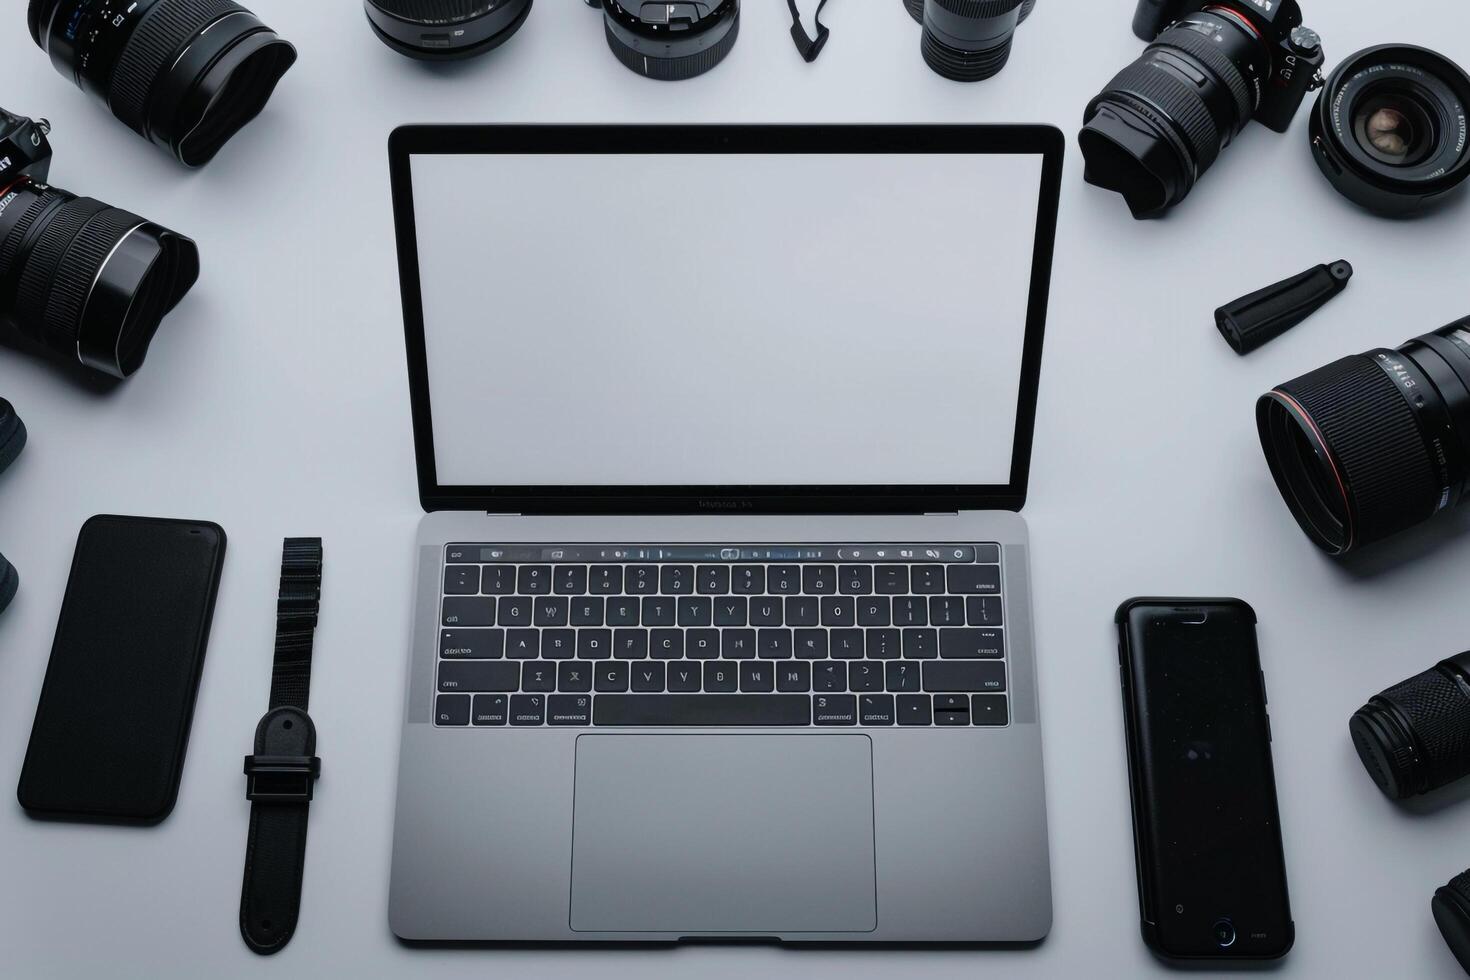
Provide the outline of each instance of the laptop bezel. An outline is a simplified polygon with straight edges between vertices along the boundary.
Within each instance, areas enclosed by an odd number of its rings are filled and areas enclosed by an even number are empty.
[[[1045,327],[1049,298],[1065,141],[1061,131],[1048,125],[416,125],[397,128],[389,138],[390,168],[420,501],[424,511],[459,510],[528,514],[846,513],[851,514],[920,513],[994,509],[1020,511],[1027,497]],[[1004,485],[763,486],[443,486],[437,478],[411,170],[413,156],[452,154],[898,154],[1031,155],[1043,158],[1010,481]],[[567,275],[575,275],[577,256],[568,255]]]

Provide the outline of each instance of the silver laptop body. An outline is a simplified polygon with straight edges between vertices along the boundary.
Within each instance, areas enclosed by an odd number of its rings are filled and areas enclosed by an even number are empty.
[[[1061,171],[1062,135],[1048,127],[495,127],[404,127],[390,143],[423,520],[419,526],[388,915],[398,938],[426,942],[644,942],[761,938],[796,943],[1036,943],[1051,928],[1051,889],[1027,533],[1022,521]]]

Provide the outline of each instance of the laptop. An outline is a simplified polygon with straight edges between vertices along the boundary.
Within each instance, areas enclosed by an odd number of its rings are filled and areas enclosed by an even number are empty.
[[[1027,528],[1018,514],[1026,497],[1063,152],[1057,129],[1019,126],[411,126],[392,134],[390,156],[421,505],[390,889],[390,927],[401,939],[428,942],[661,942],[758,939],[794,943],[1022,943],[1042,940],[1051,925],[1051,891]]]

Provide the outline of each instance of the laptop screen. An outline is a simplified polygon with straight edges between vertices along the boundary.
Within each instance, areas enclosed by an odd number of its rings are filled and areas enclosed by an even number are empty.
[[[1012,483],[1033,271],[1043,184],[1043,153],[459,153],[409,153],[433,461],[438,485],[468,487],[998,487]]]

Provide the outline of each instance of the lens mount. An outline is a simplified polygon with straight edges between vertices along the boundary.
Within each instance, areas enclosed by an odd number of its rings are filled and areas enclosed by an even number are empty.
[[[740,20],[740,0],[678,0],[665,4],[636,4],[636,0],[602,0],[606,40],[612,53],[625,67],[648,78],[669,81],[689,79],[705,73],[723,61],[738,40]]]
[[[1314,156],[1327,179],[1343,195],[1374,212],[1406,217],[1457,189],[1470,175],[1470,128],[1467,124],[1467,109],[1470,105],[1470,75],[1448,58],[1425,48],[1408,45],[1383,45],[1361,51],[1345,60],[1329,79],[1311,114],[1310,133]]]
[[[470,58],[489,52],[509,40],[528,19],[534,0],[364,0],[364,10],[374,33],[391,49],[410,58],[428,61],[446,61]]]

